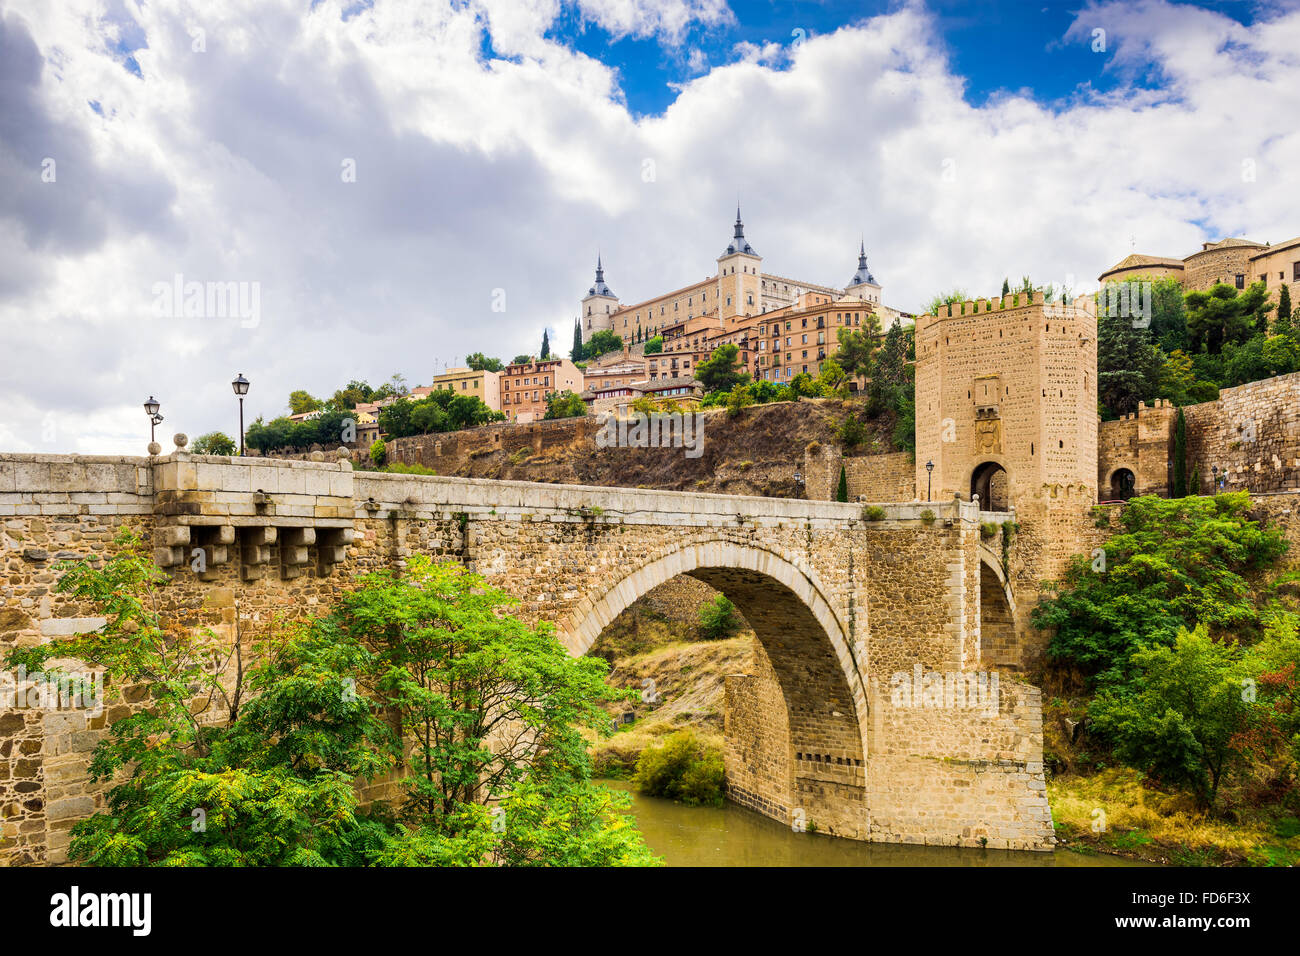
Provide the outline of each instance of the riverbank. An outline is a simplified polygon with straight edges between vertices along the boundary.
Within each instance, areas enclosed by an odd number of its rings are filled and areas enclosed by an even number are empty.
[[[1300,821],[1293,817],[1262,817],[1234,822],[1211,819],[1196,813],[1187,795],[1166,793],[1144,785],[1140,772],[1128,768],[1109,768],[1090,775],[1071,775],[1049,779],[1048,795],[1059,844],[1083,853],[1111,854],[1162,865],[1193,866],[1292,866],[1300,864]]]

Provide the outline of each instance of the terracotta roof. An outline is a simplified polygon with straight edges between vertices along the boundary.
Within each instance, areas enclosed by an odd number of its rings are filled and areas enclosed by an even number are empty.
[[[1115,272],[1139,267],[1156,265],[1166,267],[1182,269],[1184,265],[1183,261],[1179,259],[1152,256],[1141,254],[1131,254],[1101,274],[1105,275]]]
[[[1273,253],[1295,247],[1300,245],[1300,236],[1277,244],[1263,248],[1257,253],[1249,258],[1252,260],[1265,257]]]

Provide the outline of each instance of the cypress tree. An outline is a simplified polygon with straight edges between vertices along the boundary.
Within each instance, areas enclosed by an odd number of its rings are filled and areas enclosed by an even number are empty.
[[[836,501],[843,502],[848,502],[848,489],[846,471],[842,463],[836,495]]]
[[[573,341],[570,359],[575,362],[581,361],[584,357],[584,353],[581,334],[581,327],[579,319],[575,319]]]
[[[544,360],[550,358],[549,330],[544,330],[543,340],[541,347],[540,358]]]
[[[1294,329],[1292,321],[1292,308],[1288,284],[1283,283],[1280,290],[1275,327],[1275,333],[1279,335],[1294,335]]]
[[[1010,292],[1009,279],[1008,278],[1004,278],[1001,294],[1003,297],[1008,296]]]

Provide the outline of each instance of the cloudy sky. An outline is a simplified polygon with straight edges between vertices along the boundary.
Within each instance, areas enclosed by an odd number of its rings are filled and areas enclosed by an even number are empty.
[[[398,371],[414,386],[477,349],[503,358],[538,349],[544,327],[565,350],[599,249],[612,288],[628,303],[707,277],[729,236],[737,198],[766,271],[838,286],[852,275],[860,235],[889,304],[912,311],[940,289],[993,295],[1008,274],[1085,289],[1101,271],[1133,250],[1180,256],[1226,234],[1279,242],[1300,232],[1300,14],[1296,2],[1224,3],[762,2],[684,0],[0,0],[0,450],[143,455],[149,429],[141,404],[151,393],[163,403],[163,446],[174,432],[238,431],[230,380],[240,371],[252,381],[246,416],[283,414],[291,388],[327,395],[353,377],[377,384]],[[206,299],[186,302],[187,284],[237,293],[227,315]]]

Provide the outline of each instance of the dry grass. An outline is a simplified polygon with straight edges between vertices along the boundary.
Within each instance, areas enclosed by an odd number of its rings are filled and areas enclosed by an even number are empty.
[[[1228,822],[1198,813],[1190,796],[1164,792],[1144,786],[1140,772],[1129,768],[1110,768],[1088,776],[1059,776],[1048,783],[1048,795],[1058,836],[1064,843],[1156,862],[1189,865],[1251,864],[1256,865],[1294,865],[1300,861],[1300,836],[1290,835],[1292,827],[1265,820]],[[1106,827],[1098,832],[1092,828],[1103,820]]]

